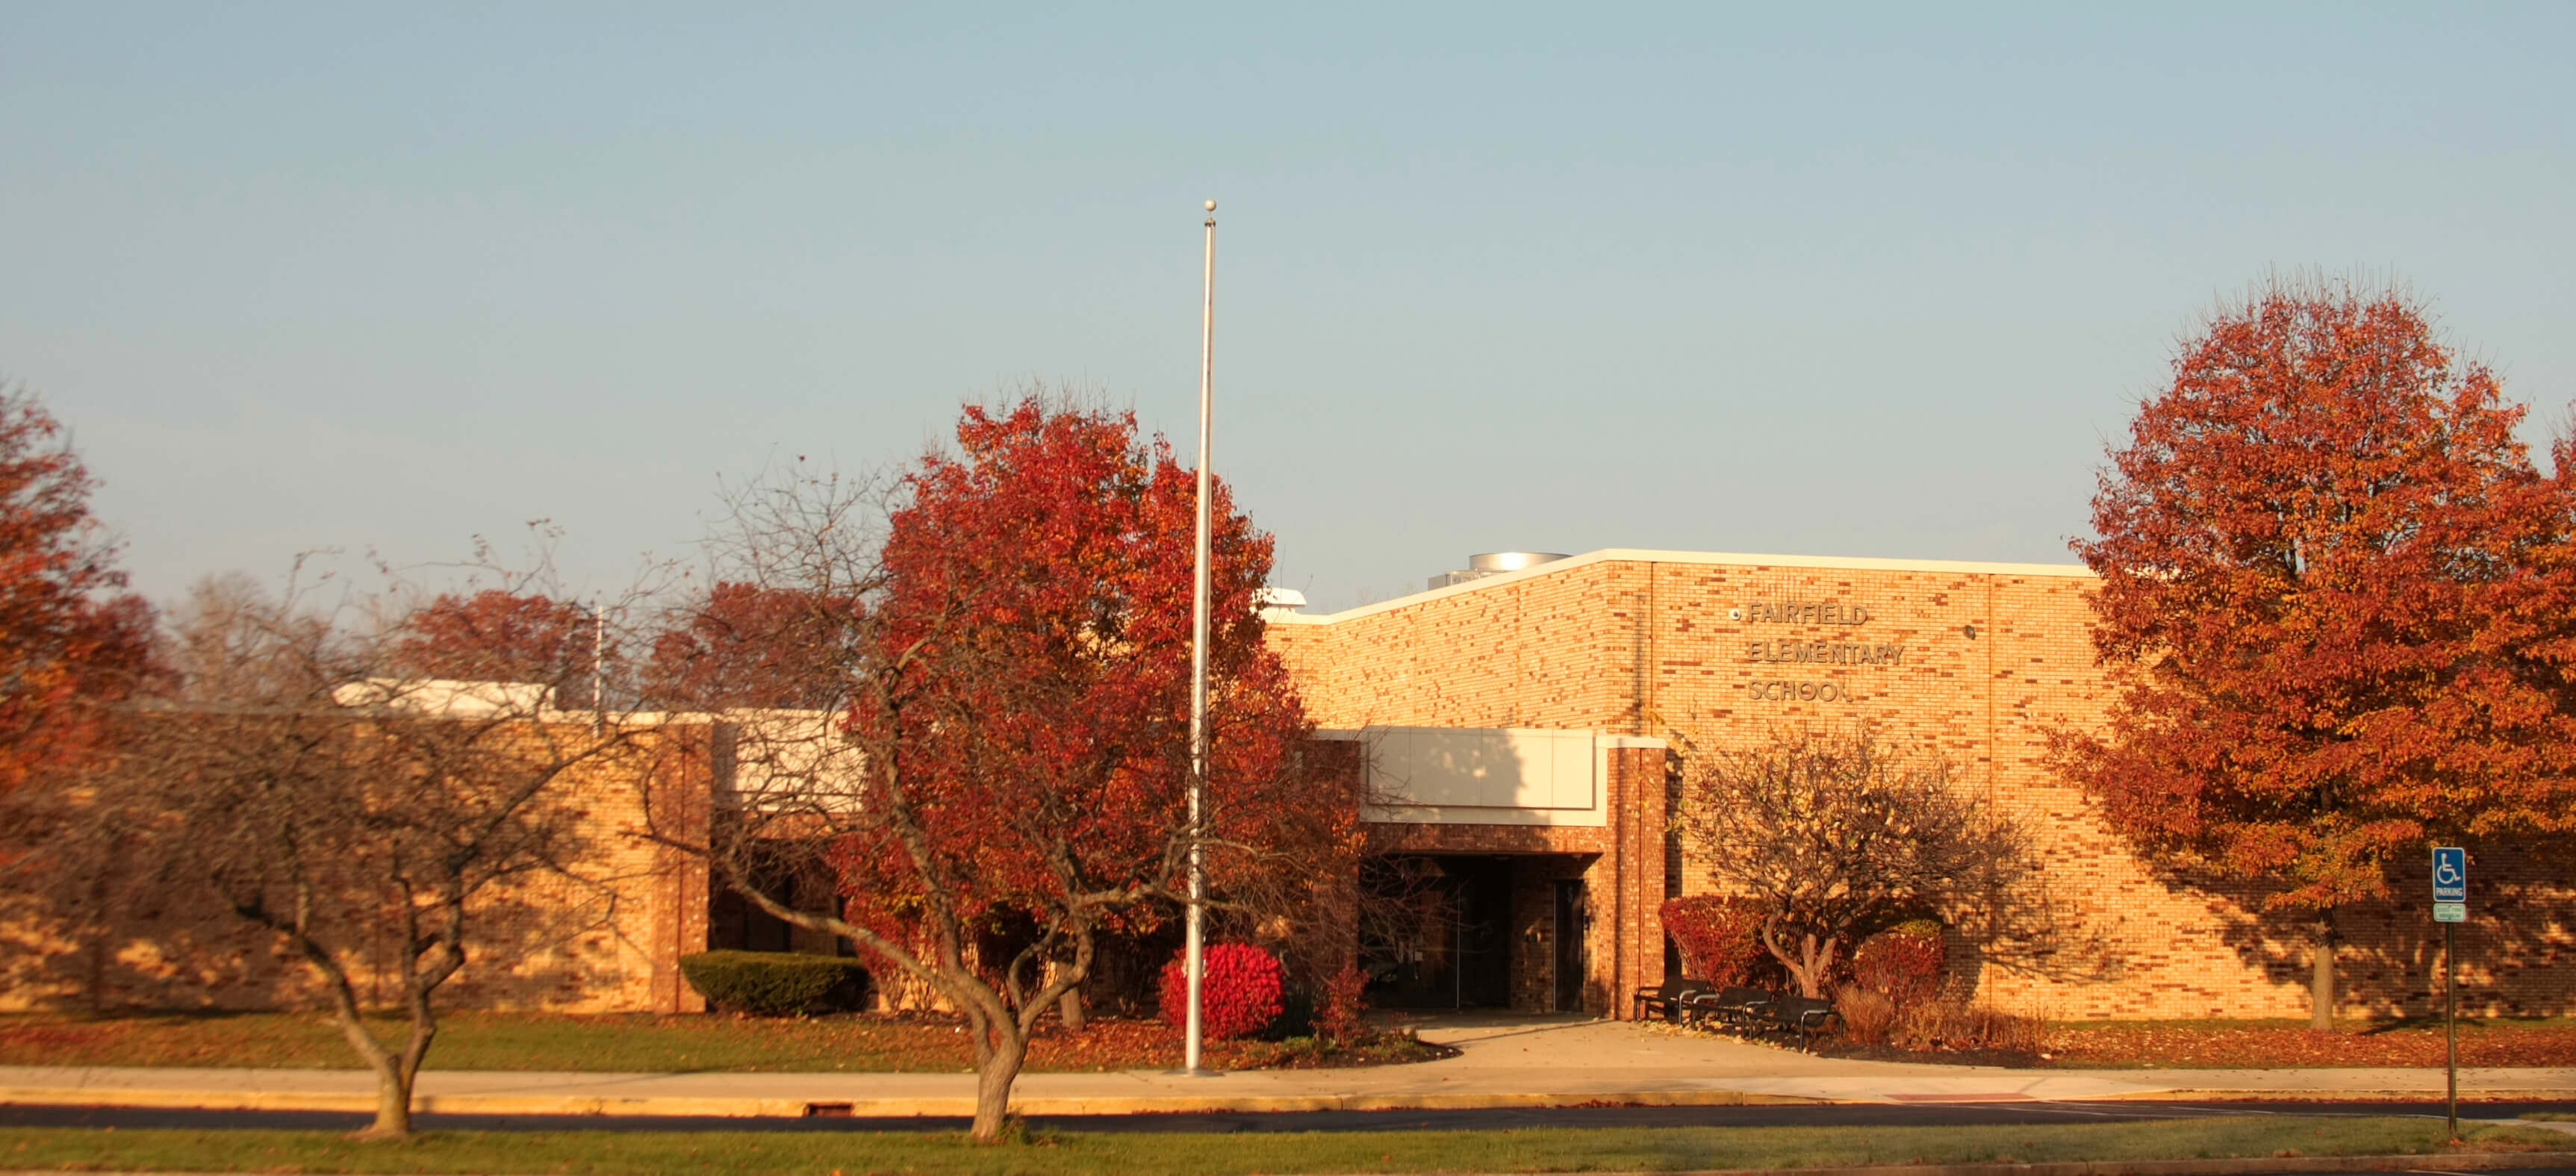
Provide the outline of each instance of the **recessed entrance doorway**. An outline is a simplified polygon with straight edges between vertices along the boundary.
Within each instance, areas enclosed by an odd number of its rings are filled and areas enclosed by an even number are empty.
[[[1579,1012],[1584,1006],[1583,991],[1588,971],[1587,948],[1589,921],[1585,881],[1580,877],[1556,879],[1554,886],[1553,934],[1553,1012]]]
[[[1362,961],[1370,976],[1369,1000],[1380,1007],[1422,1010],[1511,1010],[1528,1013],[1603,1011],[1590,975],[1587,873],[1596,854],[1389,854],[1367,862],[1363,882],[1371,899],[1360,937]]]
[[[1511,1003],[1511,863],[1509,858],[1486,855],[1408,855],[1372,859],[1364,879],[1374,902],[1362,935],[1362,959],[1370,974],[1369,1000],[1382,1007],[1420,1009],[1508,1008]]]

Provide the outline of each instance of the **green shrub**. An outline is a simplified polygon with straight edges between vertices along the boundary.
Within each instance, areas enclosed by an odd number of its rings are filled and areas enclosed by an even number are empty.
[[[865,968],[855,959],[795,953],[719,950],[682,956],[680,966],[684,977],[714,1010],[760,1016],[786,1016],[817,1012],[854,1010],[863,1006],[868,978]]]

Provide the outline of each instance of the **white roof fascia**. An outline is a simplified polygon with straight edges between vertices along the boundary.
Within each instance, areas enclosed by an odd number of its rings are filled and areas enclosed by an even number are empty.
[[[1840,570],[1916,572],[2044,578],[2095,579],[2094,573],[2082,564],[2039,564],[1855,557],[1673,551],[1638,549],[1602,549],[1570,557],[1327,614],[1292,613],[1267,617],[1267,624],[1321,625],[1373,615],[1442,598],[1609,562],[1637,562],[1715,566],[1749,566]]]

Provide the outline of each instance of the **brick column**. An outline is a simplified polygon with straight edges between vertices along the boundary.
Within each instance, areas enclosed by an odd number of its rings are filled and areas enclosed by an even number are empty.
[[[1607,975],[1601,977],[1609,992],[1610,1015],[1623,1020],[1634,1016],[1633,993],[1639,988],[1659,986],[1663,980],[1663,932],[1660,915],[1664,886],[1666,806],[1664,743],[1657,738],[1608,736],[1609,805],[1614,844],[1606,880],[1610,893],[1600,896],[1609,909],[1595,916],[1612,919]]]
[[[679,957],[708,949],[711,876],[703,857],[666,846],[655,846],[652,925],[650,938],[652,1011],[664,1013],[704,1013],[705,1001],[680,975]],[[666,727],[649,784],[653,817],[666,835],[703,842],[709,833],[716,779],[716,744],[729,734],[713,724]]]

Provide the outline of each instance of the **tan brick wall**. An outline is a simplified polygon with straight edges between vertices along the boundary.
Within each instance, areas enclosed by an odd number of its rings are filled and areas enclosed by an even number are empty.
[[[556,783],[551,802],[571,818],[574,876],[529,875],[485,890],[469,905],[468,965],[438,991],[439,1007],[584,1012],[695,1012],[704,1004],[677,973],[677,958],[706,946],[707,872],[697,860],[641,838],[647,787],[680,802],[668,811],[704,821],[709,784],[706,725],[672,725],[643,733],[632,756],[575,767]],[[202,892],[137,895],[102,930],[75,927],[21,895],[0,905],[0,1009],[118,1007],[250,1009],[324,1007],[325,999],[309,968],[274,935],[240,920]],[[397,938],[389,918],[347,917],[326,925],[331,941],[341,945],[362,1002],[387,1007],[400,997],[390,982]]]
[[[2263,920],[2231,896],[2157,878],[2045,764],[2049,729],[2097,723],[2110,689],[2090,650],[2089,577],[2024,570],[1599,558],[1357,611],[1327,624],[1282,622],[1269,630],[1320,725],[1545,726],[1664,736],[1681,758],[1761,741],[1778,725],[1862,721],[1939,748],[1970,786],[2034,835],[2050,890],[2068,902],[2049,955],[2030,943],[2005,943],[1967,963],[1965,982],[1988,1002],[2063,1017],[2298,1016],[2307,1010],[2305,929]],[[2576,1011],[2576,946],[2567,876],[2539,862],[2482,862],[2505,901],[2484,903],[2462,947],[2471,1007],[2538,1012]],[[2437,937],[2421,908],[2399,904],[2343,911],[2344,1012],[2425,1011]],[[1767,600],[1867,606],[1865,623],[1770,622],[1748,607]],[[1660,979],[1660,927],[1625,938],[1628,976]],[[1781,655],[1824,642],[1829,661],[1750,660],[1754,641]],[[1710,887],[1693,846],[1686,851],[1682,883],[1692,894]],[[1662,861],[1632,874],[1661,890]],[[1789,690],[1848,697],[1782,699]],[[1871,646],[1869,660],[1832,646]]]

